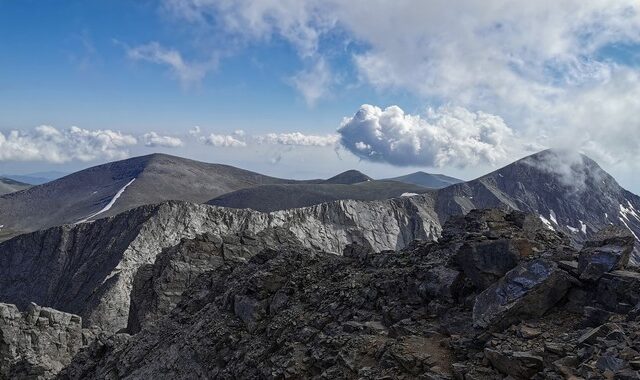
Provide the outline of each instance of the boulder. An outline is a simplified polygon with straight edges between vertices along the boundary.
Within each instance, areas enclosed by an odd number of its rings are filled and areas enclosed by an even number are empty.
[[[28,378],[33,379],[45,379],[52,378],[65,366],[69,364],[74,355],[96,338],[98,330],[82,329],[82,319],[78,316],[34,304],[29,305],[25,312],[20,312],[15,305],[0,303],[0,379]]]
[[[499,281],[477,296],[473,309],[473,322],[475,326],[482,328],[504,328],[523,319],[541,316],[565,296],[571,285],[570,275],[558,268],[557,263],[544,259],[538,259],[528,262],[522,263],[510,271]]]
[[[596,281],[601,278],[604,274],[613,270],[624,269],[628,263],[630,255],[633,250],[635,239],[631,232],[627,229],[617,226],[608,226],[596,234],[593,238],[586,242],[583,248],[580,252],[578,262],[578,270],[581,280]]]
[[[520,260],[520,253],[510,240],[504,239],[499,240],[475,241],[465,243],[458,251],[456,255],[456,260],[458,264],[463,270],[466,276],[472,281],[474,285],[480,289],[485,289],[502,277],[510,270],[516,266]]]
[[[438,298],[444,300],[454,300],[458,295],[463,285],[463,277],[461,273],[453,269],[442,266],[438,266],[431,269],[427,270],[426,276],[427,280],[420,284],[419,289],[420,295],[424,298]]]
[[[491,362],[492,366],[502,373],[517,379],[529,379],[535,375],[543,369],[543,359],[528,352],[501,352],[487,348],[485,348],[484,352],[487,359]]]

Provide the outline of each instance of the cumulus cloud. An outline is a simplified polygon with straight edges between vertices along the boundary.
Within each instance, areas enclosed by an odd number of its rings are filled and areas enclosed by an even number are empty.
[[[137,144],[137,140],[134,136],[111,130],[89,130],[76,127],[61,130],[51,126],[43,125],[27,131],[12,130],[6,134],[0,133],[0,161],[45,161],[55,163],[63,163],[74,160],[87,161],[98,159],[122,159],[128,156],[127,147]]]
[[[246,147],[247,143],[243,140],[243,136],[236,133],[229,135],[211,133],[207,136],[201,138],[205,144],[217,147]]]
[[[513,138],[513,132],[500,117],[482,112],[471,112],[461,107],[444,107],[429,110],[424,116],[406,114],[399,106],[392,106],[385,109],[370,105],[363,105],[353,117],[346,118],[338,130],[342,145],[357,156],[370,161],[385,162],[395,165],[445,166],[450,165],[461,167],[482,163],[492,164],[507,157],[508,142]]]
[[[335,145],[340,137],[334,134],[324,135],[310,135],[297,132],[292,133],[271,133],[261,136],[256,137],[257,141],[262,144],[268,144],[292,146],[311,146],[322,147]]]
[[[347,70],[355,71],[347,85],[366,84],[384,93],[396,91],[412,94],[425,102],[437,101],[433,105],[450,104],[499,116],[536,146],[552,146],[559,142],[619,162],[640,155],[640,124],[633,120],[640,112],[640,106],[634,101],[640,88],[637,64],[630,64],[620,46],[627,46],[634,50],[640,45],[640,2],[635,0],[605,1],[520,2],[453,0],[405,0],[398,2],[295,0],[164,0],[164,8],[194,29],[210,33],[212,29],[229,35],[228,40],[258,43],[277,38],[288,42],[296,49],[305,68],[294,77],[293,84],[311,104],[326,95],[332,72],[329,62],[338,55],[342,62],[353,62]]]
[[[160,147],[173,148],[180,147],[184,145],[183,141],[178,137],[163,135],[159,135],[158,133],[151,131],[152,132],[145,133],[142,137],[145,146],[150,147]]]
[[[168,66],[180,82],[185,86],[190,86],[201,81],[209,71],[213,70],[217,65],[217,60],[213,59],[205,62],[187,62],[179,51],[164,47],[157,42],[150,42],[150,43],[128,48],[127,49],[127,54],[130,59],[138,61],[145,61]]]

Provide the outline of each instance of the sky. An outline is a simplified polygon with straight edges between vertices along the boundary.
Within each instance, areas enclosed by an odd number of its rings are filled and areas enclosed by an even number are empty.
[[[70,172],[113,160],[160,152],[211,162],[223,163],[286,178],[322,178],[353,168],[380,179],[420,170],[471,179],[545,148],[571,148],[592,157],[630,190],[640,193],[640,177],[635,175],[640,164],[640,1],[575,0],[523,2],[504,1],[339,0],[144,0],[62,1],[0,0],[0,173],[13,174],[48,171]]]

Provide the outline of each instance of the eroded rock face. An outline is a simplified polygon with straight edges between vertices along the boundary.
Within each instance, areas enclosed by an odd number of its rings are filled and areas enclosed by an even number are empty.
[[[564,297],[571,285],[570,275],[560,269],[555,262],[544,259],[537,259],[521,264],[510,271],[499,281],[479,294],[475,301],[473,309],[473,319],[476,326],[483,328],[493,327],[498,328],[504,328],[522,319],[542,316],[560,300]]]
[[[143,265],[135,276],[131,296],[131,304],[127,329],[128,333],[137,333],[143,327],[155,322],[161,317],[169,313],[177,304],[183,293],[196,279],[201,274],[219,268],[227,262],[244,262],[268,247],[299,246],[303,245],[291,233],[283,229],[278,228],[262,231],[256,235],[248,232],[237,234],[220,236],[208,234],[199,235],[192,239],[183,239],[177,246],[166,249],[157,257],[154,264]]]
[[[624,269],[628,264],[630,255],[634,248],[635,239],[632,233],[627,229],[615,226],[608,226],[596,234],[593,238],[586,242],[580,253],[578,264],[578,269],[581,280],[596,281],[604,274],[613,270],[617,270]]]
[[[340,254],[346,245],[355,242],[380,250],[401,248],[416,239],[434,240],[440,232],[440,226],[429,197],[407,197],[400,199],[371,202],[341,201],[300,209],[280,211],[267,214],[249,210],[237,210],[180,202],[170,202],[137,208],[114,217],[73,226],[63,226],[19,236],[0,245],[0,300],[24,307],[29,301],[80,315],[86,325],[96,325],[113,332],[125,328],[129,319],[130,295],[135,276],[141,265],[152,264],[163,249],[177,245],[184,238],[192,238],[199,234],[208,233],[213,235],[254,234],[273,228],[284,228],[299,240],[304,247]],[[33,277],[41,280],[34,283]]]
[[[0,303],[0,379],[47,379],[52,377],[64,367],[70,363],[75,354],[95,340],[100,333],[98,330],[82,329],[82,320],[79,316],[32,304],[22,314],[15,305]]]
[[[430,249],[415,249],[404,254],[392,253],[369,253],[365,260],[359,255],[337,256],[297,247],[263,251],[244,262],[230,260],[198,277],[172,312],[147,327],[122,344],[109,346],[97,361],[80,358],[62,373],[61,378],[73,378],[79,373],[84,378],[147,378],[159,375],[169,378],[312,378],[316,377],[343,378],[389,376],[411,378],[426,373],[436,376],[450,376],[449,364],[451,353],[444,342],[438,316],[431,313],[437,303],[452,305],[447,294],[442,298],[419,291],[421,285],[430,279],[434,269],[446,264]]]

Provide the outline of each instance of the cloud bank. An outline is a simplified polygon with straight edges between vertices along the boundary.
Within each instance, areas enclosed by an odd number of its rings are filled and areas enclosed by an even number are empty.
[[[157,147],[174,148],[183,146],[184,142],[180,138],[172,136],[160,135],[158,133],[151,131],[152,132],[145,133],[142,137],[145,146],[150,147]]]
[[[341,144],[348,150],[362,159],[402,166],[408,165],[437,167],[450,166],[464,167],[481,163],[493,164],[507,157],[507,148],[509,141],[513,139],[513,132],[500,117],[481,112],[474,113],[460,107],[443,107],[436,109],[429,109],[424,116],[406,114],[399,106],[393,106],[383,109],[365,103],[353,117],[346,118],[338,130]]]
[[[636,120],[640,110],[640,90],[638,50],[640,46],[640,2],[633,0],[610,1],[606,0],[545,2],[523,2],[452,0],[387,2],[324,0],[295,1],[291,0],[163,0],[163,10],[201,39],[224,36],[239,50],[243,47],[275,41],[287,41],[299,55],[302,68],[292,69],[291,82],[310,104],[315,104],[328,95],[339,73],[353,73],[340,81],[345,86],[368,86],[383,94],[410,94],[420,101],[435,108],[447,104],[499,116],[526,141],[536,146],[561,146],[579,149],[601,160],[612,163],[636,161],[640,153],[640,124]],[[417,139],[428,146],[430,139],[420,135]],[[439,156],[422,162],[441,162]]]
[[[0,161],[46,161],[54,163],[65,163],[73,160],[84,161],[90,161],[98,159],[105,159],[110,160],[128,157],[128,152],[126,148],[137,144],[137,140],[134,136],[111,130],[89,130],[76,127],[61,130],[51,126],[43,125],[26,131],[12,130],[6,134],[0,133]]]

